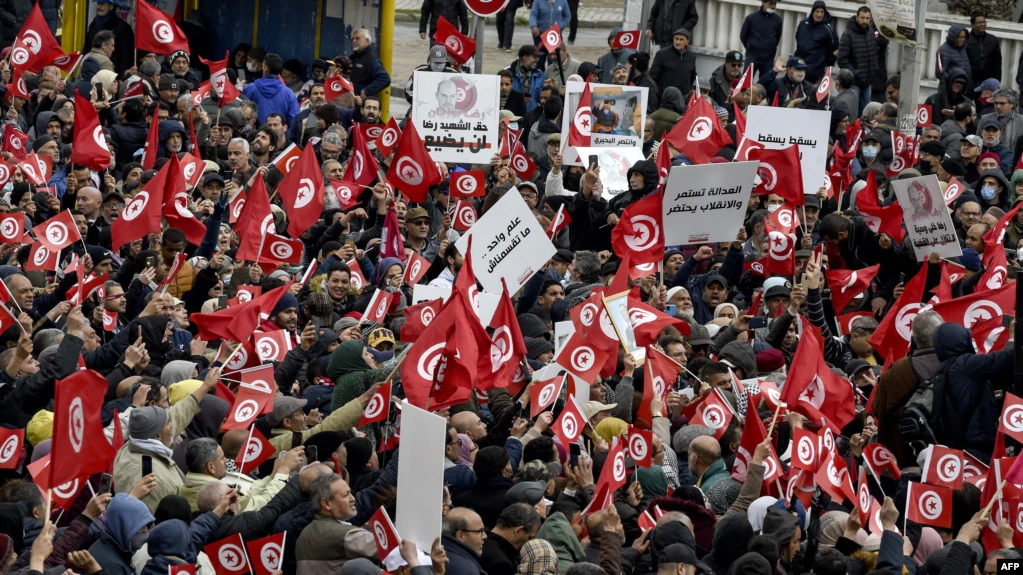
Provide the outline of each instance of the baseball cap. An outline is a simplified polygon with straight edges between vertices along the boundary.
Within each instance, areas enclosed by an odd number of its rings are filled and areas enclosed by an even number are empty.
[[[725,58],[725,63],[735,63],[744,61],[744,55],[740,52],[736,50],[733,50],[726,53]]]
[[[375,349],[379,344],[389,342],[394,345],[395,339],[392,331],[385,328],[375,328],[370,333],[367,339],[368,346]]]
[[[790,295],[791,291],[791,283],[784,278],[778,277],[773,277],[767,279],[764,283],[764,294],[765,299],[769,299],[773,297],[785,296],[786,297]]]
[[[982,140],[979,136],[973,135],[968,135],[963,138],[962,142],[964,142],[975,146],[980,147],[984,144]]]
[[[704,285],[708,285],[712,283],[717,283],[721,284],[723,288],[728,289],[729,285],[727,279],[722,275],[715,273],[709,276]]]
[[[413,221],[417,219],[425,218],[432,221],[431,217],[425,209],[421,207],[416,207],[408,210],[405,217],[405,222],[407,223]]]
[[[112,199],[118,199],[124,202],[125,200],[124,196],[120,193],[115,191],[111,191],[103,196],[102,203],[106,203]]]
[[[998,80],[994,78],[988,78],[982,82],[976,87],[974,91],[978,93],[984,91],[994,91],[1000,88],[1000,84]]]
[[[786,68],[806,69],[807,65],[803,59],[795,56],[793,56],[787,61]]]
[[[989,117],[982,119],[979,124],[978,129],[983,130],[989,128],[995,128],[1001,131],[1001,125],[998,120],[993,117]]]
[[[811,207],[819,209],[821,208],[821,204],[819,199],[816,195],[808,194],[804,196],[805,207]]]
[[[500,110],[500,120],[517,121],[521,119],[521,116],[514,115],[512,111],[506,110]]]
[[[203,187],[213,181],[219,181],[224,186],[225,180],[219,173],[215,172],[209,172],[204,175],[203,180]]]
[[[663,548],[660,553],[658,560],[660,564],[664,564],[679,563],[687,565],[695,565],[698,561],[695,553],[691,547],[683,543],[673,543]]]
[[[160,76],[158,89],[161,91],[164,90],[179,90],[179,85],[176,79],[173,75],[165,74]]]
[[[429,56],[429,63],[441,63],[446,64],[448,56],[444,45],[437,44],[430,49]]]
[[[850,378],[854,378],[856,374],[864,369],[868,369],[871,367],[869,363],[864,360],[860,359],[855,359],[846,364],[845,371]]]
[[[583,414],[583,416],[587,421],[593,417],[598,413],[602,411],[612,411],[617,405],[616,403],[604,404],[597,401],[585,401],[581,407]]]
[[[712,343],[708,329],[704,326],[700,325],[695,325],[691,327],[691,334],[686,340],[691,346],[706,345],[711,345]]]

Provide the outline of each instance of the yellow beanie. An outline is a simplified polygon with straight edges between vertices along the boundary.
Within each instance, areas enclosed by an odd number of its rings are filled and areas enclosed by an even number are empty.
[[[53,433],[54,416],[52,412],[44,410],[40,410],[35,414],[26,427],[26,440],[35,447],[42,442],[51,438]]]
[[[189,379],[170,385],[168,391],[168,396],[170,404],[173,405],[182,400],[199,388],[203,382],[195,379]]]

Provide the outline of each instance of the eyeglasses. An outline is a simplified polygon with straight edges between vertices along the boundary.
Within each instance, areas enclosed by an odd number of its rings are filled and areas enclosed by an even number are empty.
[[[481,535],[485,533],[486,529],[485,528],[481,528],[479,529],[471,530],[467,529],[459,530],[459,532],[468,533],[473,533],[479,535]]]

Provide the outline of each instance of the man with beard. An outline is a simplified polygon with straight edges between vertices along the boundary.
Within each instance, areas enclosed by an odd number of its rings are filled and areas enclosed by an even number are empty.
[[[381,103],[378,97],[368,97],[363,99],[362,105],[359,109],[360,117],[359,122],[364,124],[379,125],[383,125],[384,123],[381,118]]]
[[[449,243],[443,254],[447,265],[438,277],[429,282],[430,286],[446,287],[451,288],[456,276],[461,269],[463,264],[463,257],[456,247],[454,243]]]
[[[694,309],[689,292],[685,287],[677,286],[667,291],[667,303],[676,306],[676,310],[675,317],[682,319],[688,322],[692,322],[694,318]]]
[[[287,147],[290,143],[287,137],[287,131],[288,127],[282,115],[277,113],[272,113],[267,118],[266,127],[270,129],[274,134],[276,138],[274,143],[277,150],[282,150]]]
[[[535,47],[526,45],[521,47],[518,52],[518,58],[505,69],[512,73],[512,83],[511,90],[519,92],[523,95],[527,112],[538,106],[540,91],[543,86],[544,78],[543,72],[537,69],[538,55]]]
[[[852,89],[858,94],[858,109],[862,111],[871,100],[871,83],[880,71],[880,64],[878,58],[876,31],[872,23],[872,16],[870,8],[862,5],[854,16],[850,17],[846,29],[840,38],[837,62],[841,69],[850,69],[854,71],[854,81]]]
[[[317,113],[326,104],[325,91],[321,82],[311,86],[308,100],[310,105],[300,113],[288,124],[287,139],[291,142],[298,143],[303,146],[309,138],[321,135]],[[341,107],[331,104],[337,116],[337,123],[346,128],[351,127],[355,114],[355,110]]]
[[[727,106],[732,92],[731,84],[732,80],[738,78],[742,71],[745,61],[744,55],[735,49],[726,53],[725,58],[725,62],[713,71],[710,81],[710,96],[719,106]]]
[[[164,157],[169,158],[171,154],[180,155],[185,149],[188,136],[184,127],[178,120],[170,119],[160,123],[159,128],[159,139],[161,143],[161,148],[158,157]]]
[[[96,306],[92,320],[94,331],[104,340],[103,343],[117,334],[125,323],[125,319],[121,316],[126,312],[127,302],[123,287],[118,283],[114,281],[107,281],[105,284],[105,296],[103,299],[102,306]],[[106,331],[103,326],[103,319],[104,311],[112,315],[116,313],[117,317],[114,327],[111,331]]]
[[[263,166],[269,163],[277,149],[276,144],[276,136],[270,128],[263,126],[257,130],[255,135],[252,139],[251,146],[252,151],[251,160],[258,166]]]

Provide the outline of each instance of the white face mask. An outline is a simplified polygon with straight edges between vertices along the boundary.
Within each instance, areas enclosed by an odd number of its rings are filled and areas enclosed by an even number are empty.
[[[773,204],[774,205],[769,205],[766,207],[770,214],[774,212],[781,207],[781,205]]]
[[[247,62],[246,65],[246,69],[250,72],[256,72],[257,69],[255,64],[251,62]]]
[[[765,12],[769,14],[773,14],[777,11],[773,8],[766,8]]]

